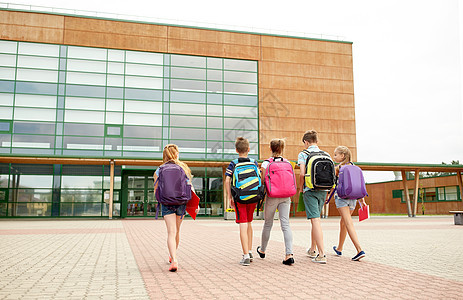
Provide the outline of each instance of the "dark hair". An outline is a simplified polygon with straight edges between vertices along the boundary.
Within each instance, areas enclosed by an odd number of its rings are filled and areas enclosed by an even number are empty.
[[[238,153],[244,153],[248,152],[249,148],[249,142],[246,138],[242,137],[237,137],[236,141],[235,142],[235,147]]]
[[[275,157],[282,155],[285,145],[285,139],[275,138],[270,141],[270,147],[272,152],[272,156]]]
[[[303,137],[302,142],[306,141],[310,143],[317,143],[318,141],[318,133],[314,130],[309,130],[305,132]]]

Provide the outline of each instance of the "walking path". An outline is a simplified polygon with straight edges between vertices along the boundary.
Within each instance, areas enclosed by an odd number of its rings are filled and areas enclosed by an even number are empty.
[[[232,221],[213,219],[185,220],[182,225],[179,253],[179,271],[175,273],[168,272],[166,237],[166,230],[163,220],[0,220],[0,299],[230,299],[269,299],[273,298],[298,299],[357,299],[361,298],[378,299],[414,299],[418,298],[461,299],[463,290],[463,226],[453,225],[453,216],[411,217],[375,217],[363,222],[354,221],[362,245],[367,255],[360,263],[349,260],[356,253],[348,237],[341,258],[333,255],[332,246],[337,243],[339,218],[322,219],[322,224],[328,261],[326,265],[313,264],[305,254],[310,234],[310,223],[304,219],[295,218],[290,220],[294,237],[294,254],[296,263],[291,267],[281,264],[284,252],[283,239],[277,220],[274,225],[265,260],[256,258],[255,249],[259,244],[263,221],[254,221],[254,261],[248,268],[240,265],[240,245],[237,225]]]

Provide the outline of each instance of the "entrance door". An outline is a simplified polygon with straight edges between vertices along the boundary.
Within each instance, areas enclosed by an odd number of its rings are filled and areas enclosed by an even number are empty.
[[[123,194],[122,209],[123,213],[122,217],[154,217],[156,213],[157,202],[154,195],[154,181],[152,176],[154,172],[153,170],[145,171],[131,170],[123,171],[122,180]]]

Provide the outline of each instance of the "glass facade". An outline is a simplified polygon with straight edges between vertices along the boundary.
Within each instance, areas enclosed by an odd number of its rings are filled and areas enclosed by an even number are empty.
[[[126,158],[162,158],[163,144],[172,143],[179,145],[183,159],[226,160],[235,156],[234,141],[237,136],[243,136],[249,139],[251,146],[250,157],[258,158],[258,74],[256,61],[108,49],[8,41],[0,41],[0,154]]]
[[[172,142],[179,146],[182,160],[230,160],[236,157],[234,142],[238,135],[249,139],[251,148],[250,157],[258,159],[258,76],[257,61],[146,52],[0,40],[0,156],[25,156],[119,158],[162,159],[163,146]],[[109,166],[36,165],[0,164],[0,217],[108,217],[109,201]],[[155,216],[156,203],[153,190],[152,170],[128,170],[116,166],[113,216]],[[193,168],[193,183],[201,199],[199,215],[223,215],[222,168]]]

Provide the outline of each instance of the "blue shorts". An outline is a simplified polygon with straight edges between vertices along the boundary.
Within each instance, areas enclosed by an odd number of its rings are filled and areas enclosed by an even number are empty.
[[[174,214],[174,213],[178,216],[182,216],[185,214],[186,208],[186,204],[182,204],[184,205],[172,205],[174,206],[161,205],[161,208],[162,216],[165,216],[170,214]]]
[[[355,210],[356,204],[357,204],[357,200],[353,199],[345,199],[339,198],[336,194],[335,196],[335,203],[337,208],[345,207],[348,206],[350,210]]]

